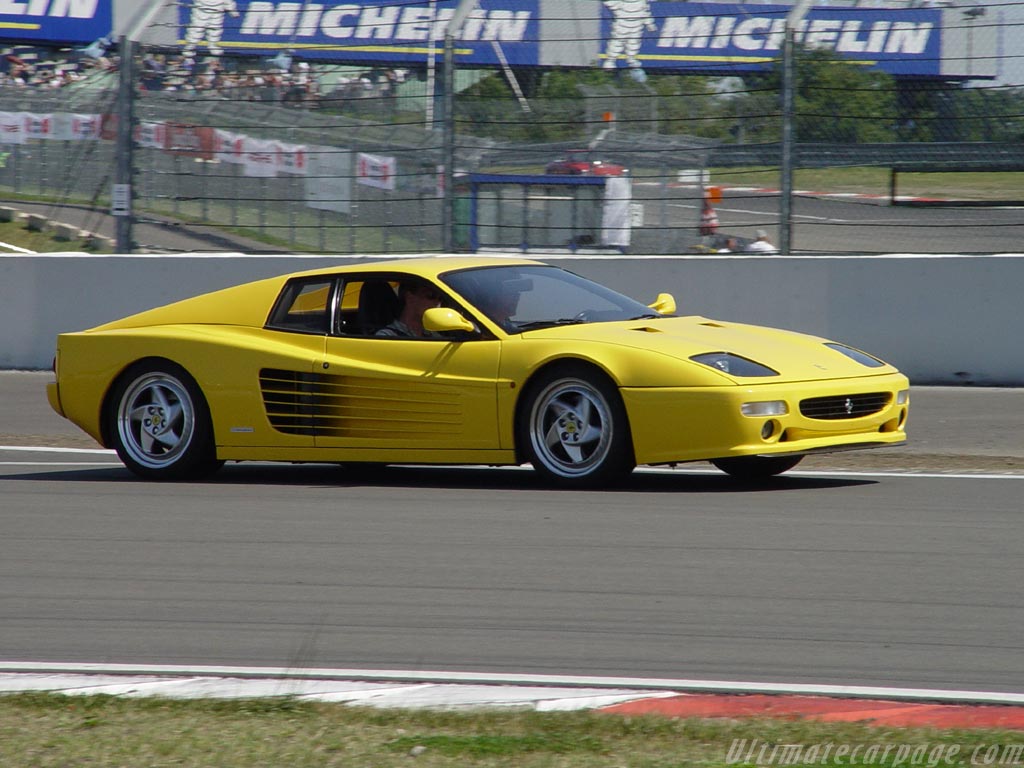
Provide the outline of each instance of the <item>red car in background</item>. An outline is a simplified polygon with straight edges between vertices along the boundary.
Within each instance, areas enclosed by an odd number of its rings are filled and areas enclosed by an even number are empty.
[[[628,169],[624,166],[618,164],[592,159],[590,150],[569,150],[564,156],[557,159],[548,164],[545,170],[546,174],[566,175],[620,176],[628,173]]]

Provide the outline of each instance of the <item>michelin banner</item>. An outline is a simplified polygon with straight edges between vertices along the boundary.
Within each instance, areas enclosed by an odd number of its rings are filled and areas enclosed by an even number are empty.
[[[604,0],[602,67],[611,68],[711,68],[722,74],[756,69],[781,56],[785,33],[785,21],[791,6],[777,5],[748,6],[705,3],[648,2],[644,0]],[[895,75],[939,75],[941,11],[923,9],[907,10],[852,8],[812,8],[797,30],[797,41],[808,47],[830,50],[861,63],[874,65]]]
[[[700,2],[653,2],[642,0],[479,0],[455,43],[455,57],[459,66],[495,66],[502,55],[513,66],[566,66],[672,70],[724,74],[762,69],[781,54],[787,5],[752,5]],[[456,8],[456,0],[363,0],[359,2],[310,2],[306,0],[186,0],[179,5],[179,42],[188,54],[232,54],[267,55],[288,49],[301,59],[408,65],[425,63],[430,56],[439,56],[446,27]],[[942,11],[932,9],[813,8],[797,34],[802,43],[827,49],[898,75],[938,76],[942,57]]]
[[[22,42],[35,44],[88,43],[111,33],[113,26],[112,0],[0,0],[0,39],[11,43]]]
[[[291,49],[301,58],[355,62],[366,61],[400,65],[422,63],[432,54],[440,56],[439,41],[443,40],[445,27],[457,8],[454,0],[418,3],[372,0],[355,3],[301,2],[293,0],[187,0],[179,6],[180,40],[187,55],[228,52],[259,54]],[[538,17],[537,0],[484,0],[466,22],[456,50],[460,64],[495,65],[500,63],[494,44],[500,44],[508,60],[523,64],[537,63]]]

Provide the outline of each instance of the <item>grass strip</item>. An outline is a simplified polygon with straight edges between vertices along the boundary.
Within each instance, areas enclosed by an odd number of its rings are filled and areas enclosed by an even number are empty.
[[[65,768],[69,766],[267,768],[391,767],[415,765],[419,768],[502,766],[525,768],[671,768],[683,766],[770,765],[858,765],[885,766],[1020,765],[1024,758],[1014,750],[1024,743],[1024,734],[991,730],[947,731],[930,729],[874,728],[861,724],[766,720],[676,720],[658,716],[626,717],[596,712],[541,713],[520,709],[457,711],[374,709],[280,698],[249,700],[180,700],[29,693],[0,696],[0,764],[5,768]]]
[[[50,232],[29,231],[22,221],[0,223],[0,243],[14,246],[38,253],[69,252],[79,252],[83,251],[99,253],[112,252],[110,248],[94,249],[85,238],[77,238],[73,240],[56,240]],[[18,251],[5,247],[0,246],[0,253],[17,253]]]
[[[1019,201],[1024,187],[1024,172],[1010,171],[986,172],[938,172],[934,173],[900,172],[898,179],[897,193],[902,196],[915,196],[977,201]],[[795,189],[831,193],[851,193],[887,196],[890,192],[890,169],[886,167],[853,166],[840,168],[796,169],[792,175]],[[780,187],[780,169],[776,167],[736,167],[710,170],[710,185],[752,186],[776,188]]]

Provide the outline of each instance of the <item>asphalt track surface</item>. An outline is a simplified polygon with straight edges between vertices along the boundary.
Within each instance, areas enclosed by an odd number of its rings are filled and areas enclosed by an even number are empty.
[[[808,190],[794,196],[792,216],[792,253],[870,253],[970,254],[975,253],[1019,253],[1024,236],[1024,210],[1019,206],[954,206],[938,205],[890,206],[888,199],[853,194],[836,195]],[[778,190],[734,187],[724,189],[723,199],[713,205],[720,221],[719,234],[753,238],[757,229],[764,228],[775,238],[780,217]],[[645,224],[649,226],[694,227],[702,208],[697,189],[671,189],[672,197],[658,202],[664,191],[657,185],[636,185],[633,196],[645,202]]]
[[[0,449],[0,655],[5,661],[325,667],[625,676],[1023,692],[1024,631],[1024,511],[1022,507],[1024,391],[915,389],[910,433],[920,432],[921,448],[882,454],[891,467],[933,471],[917,475],[820,469],[759,486],[742,486],[711,470],[641,472],[616,492],[569,492],[544,489],[527,469],[394,468],[373,476],[328,466],[230,465],[209,482],[169,485],[138,482],[108,454]],[[7,446],[21,430],[35,445],[68,443],[74,430],[48,411],[39,389],[47,374],[0,374],[0,431]],[[956,456],[981,463],[969,472],[934,474],[956,468]]]

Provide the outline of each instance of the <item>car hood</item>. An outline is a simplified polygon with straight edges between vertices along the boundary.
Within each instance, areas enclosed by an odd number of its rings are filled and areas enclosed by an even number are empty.
[[[769,367],[778,372],[778,377],[738,377],[715,370],[719,375],[744,384],[793,382],[833,378],[850,378],[894,373],[897,369],[887,364],[876,367],[868,367],[825,345],[827,339],[779,329],[714,320],[702,317],[691,316],[620,322],[595,323],[561,326],[524,333],[523,338],[559,339],[568,342],[597,342],[632,348],[668,356],[700,365],[689,360],[693,355],[712,352],[729,352]]]

